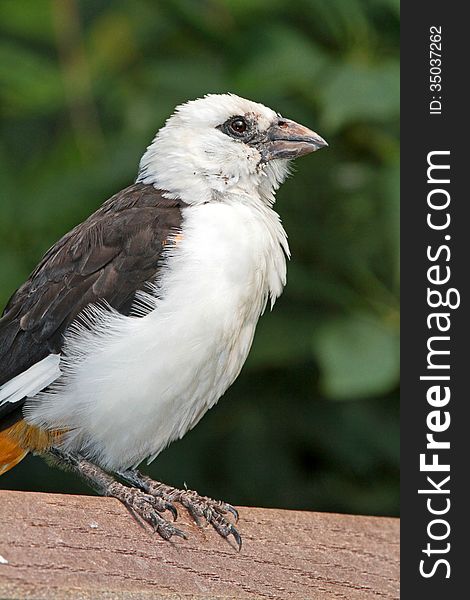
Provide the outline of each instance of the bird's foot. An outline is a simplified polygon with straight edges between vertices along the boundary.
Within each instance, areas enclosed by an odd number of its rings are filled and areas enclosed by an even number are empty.
[[[240,551],[242,543],[241,536],[231,521],[227,518],[229,514],[238,522],[238,512],[234,507],[227,503],[215,500],[205,496],[201,496],[195,491],[186,489],[181,490],[153,480],[136,470],[126,470],[117,474],[122,480],[156,499],[156,501],[163,502],[167,508],[169,504],[176,510],[173,502],[178,502],[186,508],[197,524],[201,525],[201,517],[209,524],[225,539],[232,535]]]
[[[191,490],[180,490],[153,480],[135,470],[128,470],[115,473],[126,485],[118,481],[111,475],[76,452],[66,452],[54,447],[48,450],[47,456],[59,466],[73,471],[79,475],[96,491],[102,495],[116,498],[122,502],[131,512],[135,516],[152,527],[163,539],[168,540],[175,536],[186,538],[185,533],[166,520],[161,513],[168,511],[172,513],[174,521],[178,517],[174,502],[182,504],[192,516],[197,523],[203,518],[225,539],[232,535],[240,550],[242,542],[240,535],[237,530],[227,517],[230,513],[238,521],[238,514],[235,508],[228,504],[202,496]]]
[[[152,527],[155,532],[159,534],[163,539],[168,540],[174,536],[178,536],[187,539],[186,534],[164,518],[161,513],[168,510],[172,513],[174,521],[176,519],[177,513],[173,505],[162,498],[156,496],[135,488],[130,488],[118,482],[114,481],[106,489],[105,495],[119,499],[133,514],[141,519]]]
[[[167,501],[163,498],[134,487],[129,487],[117,481],[108,473],[93,463],[87,460],[77,453],[65,452],[57,448],[51,448],[47,454],[57,465],[73,471],[82,477],[99,495],[113,497],[121,501],[135,517],[148,524],[165,540],[169,540],[175,535],[186,539],[186,534],[162,517],[161,513],[168,510],[172,513],[174,521],[178,515],[172,503]]]

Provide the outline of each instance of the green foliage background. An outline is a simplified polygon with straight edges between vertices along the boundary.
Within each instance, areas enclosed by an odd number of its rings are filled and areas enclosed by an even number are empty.
[[[51,244],[114,193],[134,180],[140,154],[177,103],[211,92],[232,92],[264,103],[321,133],[331,147],[297,162],[295,175],[279,191],[277,208],[288,231],[292,253],[288,285],[273,312],[262,317],[250,357],[237,382],[194,431],[165,451],[148,469],[153,476],[240,504],[377,514],[398,514],[399,253],[399,169],[398,0],[28,0],[2,0],[0,24],[0,96],[2,123],[0,154],[0,302],[2,306]],[[89,491],[70,475],[49,469],[39,458],[30,457],[0,480],[1,487],[78,492]]]

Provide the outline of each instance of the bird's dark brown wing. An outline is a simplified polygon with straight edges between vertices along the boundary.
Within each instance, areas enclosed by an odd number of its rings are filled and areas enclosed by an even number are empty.
[[[166,198],[152,186],[139,183],[128,187],[105,202],[100,209],[66,235],[49,250],[29,278],[10,299],[0,320],[0,386],[51,353],[59,353],[63,343],[63,333],[77,315],[89,304],[104,301],[123,314],[129,314],[137,291],[145,289],[146,283],[155,279],[168,237],[181,227],[183,202]]]

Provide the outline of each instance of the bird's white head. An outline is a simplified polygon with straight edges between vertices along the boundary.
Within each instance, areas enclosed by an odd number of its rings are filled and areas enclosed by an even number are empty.
[[[156,136],[141,159],[137,181],[150,184],[164,191],[170,197],[179,198],[190,204],[222,200],[235,195],[245,197],[257,196],[270,205],[274,200],[274,193],[288,174],[289,161],[328,145],[319,135],[307,128],[281,116],[266,106],[242,98],[232,94],[212,94],[179,106]]]

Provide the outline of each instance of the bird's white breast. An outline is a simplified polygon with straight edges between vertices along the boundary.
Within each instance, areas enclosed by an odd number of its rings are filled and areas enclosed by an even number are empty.
[[[285,284],[287,241],[277,214],[260,201],[238,196],[224,200],[185,208],[181,233],[171,248],[157,283],[158,297],[150,297],[151,309],[144,317],[128,317],[101,309],[94,310],[92,332],[78,325],[67,335],[61,367],[65,374],[49,390],[33,399],[27,408],[28,421],[50,427],[65,427],[70,430],[65,443],[67,448],[79,450],[105,467],[113,469],[137,465],[144,458],[157,455],[171,441],[183,436],[221,396],[236,378],[249,352],[258,319],[270,295],[272,304]]]

